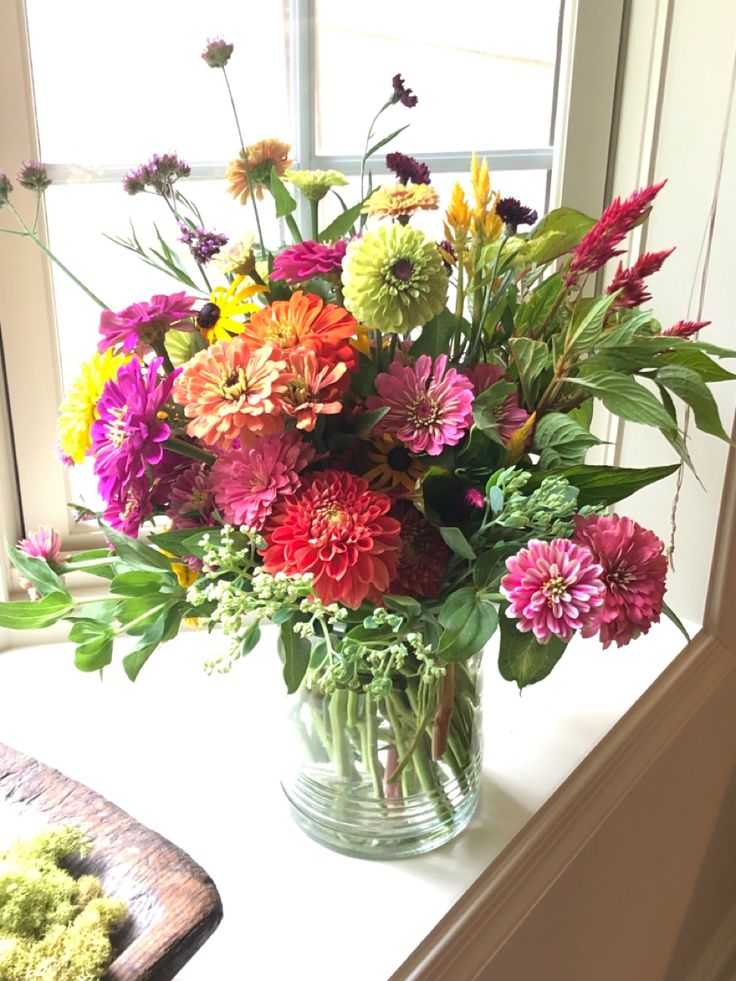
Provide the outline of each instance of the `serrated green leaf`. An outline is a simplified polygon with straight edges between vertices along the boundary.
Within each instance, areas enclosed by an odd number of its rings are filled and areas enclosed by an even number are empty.
[[[41,599],[34,601],[24,601],[0,602],[0,627],[19,630],[28,629],[39,629],[52,625],[74,609],[75,603],[71,596],[66,592],[59,591],[50,593]]]
[[[696,372],[704,382],[709,383],[736,379],[736,374],[732,373],[710,358],[703,352],[694,348],[681,347],[675,350],[662,352],[658,360],[688,368]]]
[[[533,633],[521,633],[517,627],[517,622],[502,614],[500,628],[501,636],[499,658],[499,671],[506,680],[515,681],[520,689],[537,682],[548,676],[566,649],[567,644],[554,636],[544,645],[538,643]]]
[[[516,385],[504,380],[500,380],[481,393],[473,402],[473,416],[475,425],[490,438],[503,445],[499,432],[495,411],[505,400],[508,396],[517,392]]]
[[[293,694],[300,686],[308,667],[311,652],[309,641],[295,634],[290,623],[281,626],[279,631],[278,648],[283,666],[283,675],[288,694]]]
[[[574,317],[566,333],[564,343],[564,349],[566,353],[583,353],[589,351],[595,347],[603,331],[603,326],[608,313],[619,294],[615,293],[592,300],[581,301],[577,308],[582,314]]]
[[[518,371],[520,383],[525,397],[527,408],[531,408],[535,405],[539,395],[539,388],[538,381],[543,372],[552,365],[549,348],[545,343],[523,337],[513,337],[508,341],[514,362]]]
[[[648,468],[623,468],[605,465],[595,466],[580,465],[550,472],[533,474],[525,489],[527,493],[539,486],[543,478],[553,473],[567,479],[578,491],[578,503],[581,507],[587,505],[612,505],[651,484],[672,475],[679,469],[679,463]]]
[[[714,397],[695,370],[679,365],[672,364],[657,370],[654,376],[657,383],[667,388],[692,408],[697,428],[729,443],[729,437],[723,427]]]

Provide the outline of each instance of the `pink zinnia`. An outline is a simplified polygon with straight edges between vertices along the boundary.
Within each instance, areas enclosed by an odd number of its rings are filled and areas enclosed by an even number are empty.
[[[43,559],[47,561],[55,561],[59,559],[62,545],[60,533],[51,526],[40,526],[36,531],[29,533],[28,537],[18,542],[18,549],[31,557]]]
[[[213,512],[215,508],[215,501],[210,472],[206,464],[195,462],[177,474],[169,488],[169,508],[167,514],[172,522],[172,530],[201,527],[214,524]]]
[[[594,561],[589,550],[566,539],[556,539],[550,542],[534,540],[505,562],[509,573],[501,580],[501,592],[510,602],[505,615],[519,620],[518,629],[522,632],[532,631],[539,642],[545,645],[553,635],[565,642],[571,639],[574,632],[585,627],[595,618],[597,609],[602,606],[604,599],[604,586],[600,577],[604,569]]]
[[[455,446],[464,436],[472,421],[473,388],[470,380],[453,369],[447,369],[448,357],[444,354],[437,357],[433,365],[431,356],[420,355],[413,366],[403,365],[395,361],[390,366],[388,372],[379,374],[374,381],[378,395],[369,397],[366,404],[369,411],[388,406],[388,411],[376,428],[376,434],[388,433],[407,446],[410,451],[435,456],[440,454],[444,446]]]
[[[686,338],[690,337],[704,327],[710,325],[710,321],[697,322],[689,321],[680,321],[662,332],[660,336],[672,336]]]
[[[273,270],[269,278],[276,280],[284,280],[291,285],[305,281],[313,277],[323,277],[340,271],[348,243],[340,240],[332,245],[310,241],[305,241],[283,251],[274,258]]]
[[[621,290],[613,306],[621,308],[634,308],[643,304],[651,299],[645,279],[660,270],[664,262],[673,251],[674,247],[672,249],[644,254],[629,268],[624,271],[622,263],[619,263],[618,269],[606,293],[611,294]]]
[[[103,335],[98,344],[98,349],[101,353],[112,346],[128,354],[142,344],[146,348],[152,347],[154,342],[162,339],[167,330],[174,325],[183,330],[194,330],[191,320],[193,314],[192,305],[198,302],[195,297],[187,296],[184,291],[170,295],[154,295],[149,302],[136,303],[117,313],[110,310],[103,310],[100,319],[99,331]]]
[[[666,180],[635,192],[628,198],[623,201],[618,197],[606,208],[599,220],[583,238],[574,250],[565,285],[570,286],[576,282],[580,274],[588,274],[596,271],[621,252],[616,248],[635,225],[642,219]]]
[[[586,637],[599,632],[605,649],[613,642],[622,647],[642,633],[647,633],[652,623],[658,623],[663,606],[667,568],[663,542],[651,531],[644,528],[629,518],[614,515],[577,517],[574,540],[589,549],[602,568],[602,578],[605,590],[603,607],[598,611],[596,619],[583,630]]]
[[[497,423],[499,435],[503,443],[508,444],[516,431],[525,425],[529,417],[529,413],[521,407],[517,393],[512,393],[494,409],[493,413]],[[473,386],[473,391],[476,398],[498,381],[502,379],[506,370],[500,363],[480,363],[473,367],[462,369],[462,373],[470,380]]]
[[[300,473],[314,460],[315,450],[299,438],[296,433],[291,432],[284,435],[265,437],[258,440],[254,447],[231,450],[219,456],[213,467],[212,480],[217,505],[227,523],[261,529],[271,514],[277,501],[294,494],[300,485]]]

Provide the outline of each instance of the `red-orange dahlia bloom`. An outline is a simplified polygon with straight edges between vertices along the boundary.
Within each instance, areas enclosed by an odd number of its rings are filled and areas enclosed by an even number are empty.
[[[428,521],[412,503],[407,501],[398,501],[391,512],[400,521],[402,548],[396,574],[389,588],[391,594],[409,595],[418,598],[433,598],[437,596],[442,586],[451,554],[438,529]]]
[[[313,574],[314,594],[325,603],[340,602],[351,608],[358,608],[364,599],[379,600],[395,576],[401,544],[399,521],[387,515],[393,501],[387,495],[371,491],[366,481],[349,473],[331,470],[315,474],[305,479],[302,489],[276,506],[266,533],[267,547],[264,553],[264,569],[272,573],[282,571],[288,574]]]
[[[190,436],[200,439],[206,444],[227,449],[239,438],[243,444],[251,445],[253,436],[273,435],[284,429],[284,416],[279,396],[285,391],[285,362],[276,359],[280,353],[271,343],[254,350],[240,338],[217,342],[195,355],[186,365],[176,381],[173,392],[174,400],[184,407],[185,415],[191,419],[186,431]]]
[[[311,349],[330,364],[345,362],[348,371],[354,371],[357,365],[357,354],[348,340],[356,335],[357,321],[344,308],[331,304],[325,304],[321,298],[313,294],[295,291],[288,301],[278,301],[253,313],[241,335],[254,348],[269,342],[275,344],[285,351],[301,349]]]

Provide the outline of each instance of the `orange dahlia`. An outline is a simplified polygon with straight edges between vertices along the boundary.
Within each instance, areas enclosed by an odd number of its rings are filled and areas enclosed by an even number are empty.
[[[288,574],[312,574],[314,593],[324,603],[340,602],[356,610],[366,597],[377,602],[386,591],[396,572],[401,543],[399,521],[387,515],[392,503],[387,495],[371,491],[366,481],[347,472],[330,470],[306,478],[300,491],[276,505],[266,537],[268,543],[264,555],[264,569],[272,573],[282,571]]]
[[[302,349],[312,350],[331,364],[345,362],[348,371],[354,371],[357,365],[357,354],[348,341],[356,335],[358,326],[355,318],[343,308],[332,304],[327,304],[317,295],[296,291],[288,301],[278,301],[253,313],[241,336],[255,347],[271,342],[286,351]]]
[[[191,419],[186,432],[208,445],[229,448],[237,438],[249,445],[252,436],[272,435],[283,430],[284,417],[279,396],[284,392],[285,363],[277,359],[280,352],[269,343],[254,351],[240,337],[232,340],[220,341],[201,351],[187,363],[175,383],[173,394],[175,401],[184,407],[185,415]]]
[[[247,173],[250,172],[251,181],[256,198],[262,201],[264,194],[264,187],[270,187],[271,173],[272,168],[276,168],[276,173],[280,178],[293,165],[288,155],[291,149],[290,145],[278,139],[264,139],[246,147],[247,165],[243,152],[228,165],[224,178],[229,184],[229,191],[234,198],[240,198],[241,204],[246,204],[249,194]]]

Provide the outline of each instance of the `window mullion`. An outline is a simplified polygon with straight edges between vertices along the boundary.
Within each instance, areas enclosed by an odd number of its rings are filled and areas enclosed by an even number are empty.
[[[289,11],[290,18],[291,58],[291,87],[293,114],[293,153],[300,169],[313,169],[315,165],[316,127],[315,99],[314,0],[290,0]],[[296,219],[300,228],[309,228],[309,212],[303,196],[298,195]]]

